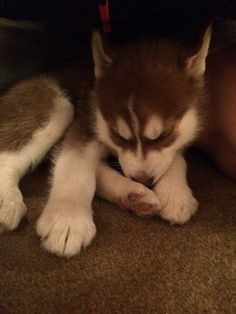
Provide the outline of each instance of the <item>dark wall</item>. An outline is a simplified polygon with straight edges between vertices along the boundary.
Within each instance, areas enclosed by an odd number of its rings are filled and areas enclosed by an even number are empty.
[[[127,0],[109,0],[111,23],[114,36],[121,34],[122,37],[138,33],[164,33],[162,34],[177,32],[181,29],[186,29],[191,25],[198,23],[202,20],[219,17],[236,19],[236,0],[223,0],[219,1],[215,0],[166,0],[159,1],[157,0],[145,0],[141,1]],[[91,27],[99,25],[100,21],[98,13],[98,0],[0,0],[0,16],[15,19],[28,19],[32,20],[43,21],[50,30],[61,35],[72,36],[76,33],[83,36]]]

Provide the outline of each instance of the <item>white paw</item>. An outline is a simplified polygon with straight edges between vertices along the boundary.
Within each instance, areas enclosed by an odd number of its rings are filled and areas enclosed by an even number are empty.
[[[88,215],[84,214],[80,214],[74,210],[68,210],[64,207],[65,208],[57,208],[57,210],[51,209],[46,208],[39,219],[37,223],[36,229],[38,234],[41,238],[42,245],[47,250],[60,256],[70,257],[79,253],[81,249],[87,247],[90,243],[94,237],[96,233],[96,228],[92,218]]]
[[[186,223],[197,210],[198,206],[197,200],[193,197],[191,189],[187,186],[181,187],[166,186],[165,184],[162,185],[160,181],[160,184],[155,187],[155,191],[159,198],[161,203],[161,209],[159,215],[165,220],[167,220],[174,224],[182,224]]]
[[[148,216],[156,214],[160,208],[160,204],[159,200],[157,196],[154,192],[143,185],[134,181],[129,180],[125,185],[118,187],[116,193],[117,201],[120,207],[126,209],[134,211],[137,215],[142,216]]]
[[[25,215],[26,211],[26,207],[23,201],[23,199],[22,195],[20,191],[16,186],[15,188],[6,189],[6,188],[2,189],[1,187],[0,192],[0,233],[1,233],[8,230],[14,230],[18,225],[22,217]]]

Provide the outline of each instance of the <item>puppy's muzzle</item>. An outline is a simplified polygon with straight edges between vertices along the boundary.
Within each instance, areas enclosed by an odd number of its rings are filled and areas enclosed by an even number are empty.
[[[141,183],[146,186],[149,187],[153,186],[154,182],[154,178],[152,175],[152,177],[145,175],[138,175],[140,176],[135,176],[131,177],[131,179],[140,183]]]

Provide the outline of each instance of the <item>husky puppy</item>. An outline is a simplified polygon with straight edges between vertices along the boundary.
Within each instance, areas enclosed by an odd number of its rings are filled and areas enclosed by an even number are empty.
[[[52,73],[47,76],[40,76],[20,82],[1,96],[0,105],[0,231],[15,229],[27,211],[18,184],[23,175],[41,161],[49,150],[62,138],[55,157],[49,197],[46,205],[37,223],[37,233],[41,237],[42,245],[48,250],[61,256],[69,257],[79,253],[82,247],[88,246],[95,235],[96,229],[93,219],[92,204],[95,192],[100,196],[127,209],[131,209],[142,215],[159,214],[163,219],[180,224],[187,222],[196,211],[198,205],[186,181],[186,164],[182,154],[183,149],[195,139],[201,124],[199,110],[204,88],[205,62],[209,46],[211,30],[207,29],[197,50],[190,55],[186,55],[180,45],[175,42],[166,40],[137,40],[110,54],[104,48],[103,40],[98,32],[92,34],[92,51],[94,63],[94,78],[80,66],[72,66],[59,73]],[[104,161],[109,153],[116,155],[124,175],[109,167]]]

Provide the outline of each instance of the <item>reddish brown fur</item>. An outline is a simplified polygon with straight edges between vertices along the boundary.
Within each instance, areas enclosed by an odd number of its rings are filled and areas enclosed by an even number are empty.
[[[16,150],[28,143],[32,137],[33,133],[47,122],[55,106],[53,99],[56,97],[57,93],[52,87],[53,81],[45,77],[37,77],[19,83],[14,87],[3,95],[0,97],[0,115],[1,119],[0,128],[0,150]]]
[[[184,53],[180,47],[175,42],[161,41],[159,42],[142,40],[144,41],[135,42],[124,47],[118,51],[116,58],[104,77],[98,82],[97,86],[98,104],[104,117],[112,129],[118,117],[122,117],[127,123],[131,129],[131,133],[135,134],[128,106],[128,100],[132,94],[132,108],[139,121],[141,132],[140,136],[142,139],[142,133],[149,118],[153,115],[157,115],[162,118],[164,125],[164,131],[158,143],[149,144],[143,140],[145,152],[152,147],[162,147],[170,145],[175,139],[177,135],[174,129],[178,122],[186,111],[191,107],[196,105],[202,92],[202,80],[197,81],[187,73],[183,57]],[[168,132],[171,128],[172,132]]]
[[[58,96],[68,96],[80,113],[77,116],[77,134],[80,134],[80,138],[81,142],[86,142],[94,137],[92,122],[93,117],[89,103],[89,90],[93,81],[92,68],[85,61],[85,64],[77,63],[62,68],[57,71],[49,73],[45,76],[39,76],[25,80],[15,85],[8,91],[3,94],[0,99],[0,115],[1,119],[0,128],[0,150],[10,151],[18,150],[27,144],[31,139],[35,131],[43,127],[48,121],[52,112],[55,107],[55,98]]]

